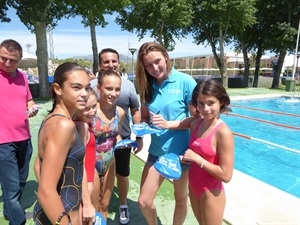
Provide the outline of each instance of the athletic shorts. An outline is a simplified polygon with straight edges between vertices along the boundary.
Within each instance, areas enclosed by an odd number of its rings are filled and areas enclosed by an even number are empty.
[[[131,149],[133,148],[129,147],[127,148],[117,149],[115,152],[115,156],[116,174],[117,174],[124,177],[128,177],[130,173],[130,165]]]
[[[158,157],[151,154],[149,154],[147,160],[147,162],[145,162],[151,166],[155,164],[154,163],[157,161]],[[190,167],[190,164],[186,163],[179,163],[181,164],[182,172],[188,171]]]

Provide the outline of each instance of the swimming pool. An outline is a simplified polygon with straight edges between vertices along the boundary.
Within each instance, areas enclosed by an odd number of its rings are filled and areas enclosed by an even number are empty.
[[[271,99],[260,99],[250,100],[232,101],[231,105],[232,113],[221,116],[235,134],[235,169],[247,174],[284,191],[300,198],[300,107],[300,103],[299,99],[292,100],[289,98],[273,98]]]

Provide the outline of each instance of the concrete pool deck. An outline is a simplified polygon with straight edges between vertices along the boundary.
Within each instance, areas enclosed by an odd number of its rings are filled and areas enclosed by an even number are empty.
[[[227,203],[224,218],[234,225],[286,225],[300,225],[300,199],[283,191],[236,170],[234,170],[233,179],[227,184],[225,184],[227,199]],[[263,98],[268,98],[284,96],[293,96],[300,97],[298,93],[289,92],[269,93],[262,94],[256,93],[254,89],[254,95],[240,96],[230,96],[231,100],[239,100]],[[299,172],[299,178],[300,176],[300,170]]]

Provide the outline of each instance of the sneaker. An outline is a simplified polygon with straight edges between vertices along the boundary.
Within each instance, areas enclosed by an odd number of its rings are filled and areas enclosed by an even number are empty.
[[[129,213],[128,206],[126,205],[122,206],[120,206],[119,211],[120,219],[119,217],[120,224],[127,224],[129,222],[130,218],[129,219],[130,215]]]

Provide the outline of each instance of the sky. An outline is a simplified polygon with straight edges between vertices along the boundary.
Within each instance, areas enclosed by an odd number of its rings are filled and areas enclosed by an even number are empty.
[[[53,29],[53,37],[54,57],[60,59],[77,56],[83,56],[92,55],[91,41],[89,28],[85,28],[81,22],[81,17],[77,17],[58,21],[58,26]],[[154,40],[148,36],[144,38],[139,42],[137,35],[126,31],[122,31],[120,26],[114,22],[115,16],[106,15],[106,20],[109,24],[104,28],[99,27],[101,26],[96,27],[96,32],[98,51],[108,47],[116,49],[121,54],[131,57],[132,55],[128,50],[129,46],[137,49],[145,42]],[[12,21],[9,23],[0,23],[0,41],[7,39],[14,39],[22,45],[24,51],[35,54],[36,48],[36,42],[35,35],[31,33],[19,19],[13,8],[8,11],[8,16]],[[169,52],[170,57],[181,57],[197,55],[212,54],[210,46],[206,46],[196,45],[193,41],[192,35],[184,39],[176,41],[175,51]],[[233,52],[233,50],[227,47],[225,52]],[[26,44],[30,44],[32,47],[26,47]]]

